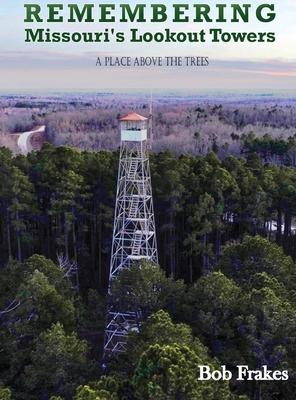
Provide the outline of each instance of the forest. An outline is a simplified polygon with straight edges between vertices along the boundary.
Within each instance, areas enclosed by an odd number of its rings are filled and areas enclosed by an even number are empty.
[[[224,96],[191,96],[155,94],[153,98],[153,151],[160,152],[168,149],[179,155],[183,154],[204,155],[213,150],[222,159],[230,155],[239,156],[246,154],[250,150],[260,152],[266,162],[295,166],[296,148],[296,116],[295,97],[291,97],[267,94],[260,96],[240,96],[236,94]],[[79,94],[36,96],[0,96],[0,144],[8,147],[17,152],[10,134],[26,131],[41,125],[46,125],[46,140],[56,146],[69,145],[85,150],[117,150],[119,145],[118,116],[133,110],[148,116],[150,97],[145,94],[123,94],[101,93],[99,94]],[[257,149],[250,147],[256,139],[260,142],[255,144]]]
[[[90,151],[48,144],[26,156],[15,154],[5,147],[0,148],[0,353],[0,399],[101,400],[150,400],[294,400],[296,384],[295,344],[296,320],[296,267],[295,216],[296,170],[284,161],[289,157],[290,147],[271,136],[258,138],[246,135],[243,156],[229,155],[219,158],[219,149],[215,147],[205,154],[178,153],[168,150],[151,153],[150,158],[159,258],[159,267],[143,261],[123,271],[112,284],[112,294],[123,306],[142,311],[146,317],[139,334],[130,333],[127,352],[109,362],[107,370],[103,374],[100,365],[105,318],[106,297],[118,161],[118,150]],[[250,369],[257,369],[264,365],[273,370],[288,370],[289,381],[199,381],[197,365],[208,365],[215,370],[224,365],[235,374],[236,365],[248,365]],[[274,151],[281,153],[274,158]]]

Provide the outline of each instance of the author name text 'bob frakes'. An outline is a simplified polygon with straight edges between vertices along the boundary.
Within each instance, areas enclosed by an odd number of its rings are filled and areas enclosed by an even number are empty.
[[[246,365],[236,365],[236,372],[233,372],[227,369],[225,365],[222,365],[220,369],[215,370],[211,370],[210,366],[206,365],[198,365],[199,372],[199,376],[198,380],[204,381],[209,380],[219,381],[222,380],[229,381],[233,379],[240,381],[287,381],[289,378],[289,370],[271,370],[265,365],[260,369],[256,370],[252,370]]]

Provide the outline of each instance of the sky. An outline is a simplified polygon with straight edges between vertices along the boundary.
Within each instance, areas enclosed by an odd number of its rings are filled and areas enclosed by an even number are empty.
[[[272,23],[258,23],[252,12],[251,22],[247,24],[242,23],[234,24],[229,23],[204,25],[191,22],[184,24],[169,23],[161,24],[123,24],[118,23],[106,25],[98,23],[89,24],[85,23],[41,24],[24,24],[24,3],[35,3],[41,5],[45,18],[46,3],[60,3],[66,5],[66,1],[50,0],[0,0],[0,88],[1,92],[34,90],[49,91],[61,91],[129,89],[158,89],[223,90],[243,89],[254,90],[268,89],[279,90],[287,89],[296,90],[296,0],[249,0],[253,10],[262,3],[275,3],[278,18]],[[175,31],[197,31],[201,29],[222,28],[227,31],[236,31],[259,32],[272,31],[276,33],[276,43],[210,43],[164,43],[82,43],[61,44],[55,43],[26,43],[24,30],[28,27],[33,28],[49,28],[53,31],[97,31],[112,27],[119,30],[124,30],[126,34],[131,27],[146,31],[156,32],[168,28]],[[98,57],[111,56],[129,56],[133,58],[139,56],[200,56],[209,57],[210,62],[208,67],[140,68],[100,68],[95,65]],[[235,3],[233,1],[202,0],[210,5],[215,12],[215,3]],[[165,3],[170,10],[172,2],[168,0],[147,0],[145,4],[156,3]],[[201,0],[178,0],[178,3],[198,4]],[[118,0],[99,0],[92,3],[113,3],[118,5]],[[239,5],[248,1],[235,0]],[[134,0],[128,4],[136,4]],[[84,3],[79,0],[77,4]]]

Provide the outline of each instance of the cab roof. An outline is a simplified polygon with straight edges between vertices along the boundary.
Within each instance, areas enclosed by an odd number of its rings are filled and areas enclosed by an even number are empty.
[[[130,113],[120,118],[120,121],[146,121],[147,119],[147,118],[139,114],[135,113]]]

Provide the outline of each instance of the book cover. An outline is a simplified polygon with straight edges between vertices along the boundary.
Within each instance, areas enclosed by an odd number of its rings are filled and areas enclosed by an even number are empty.
[[[296,68],[295,41],[296,4],[294,0],[243,0],[116,1],[2,0],[0,6],[0,400],[294,400],[296,383],[296,207]]]

